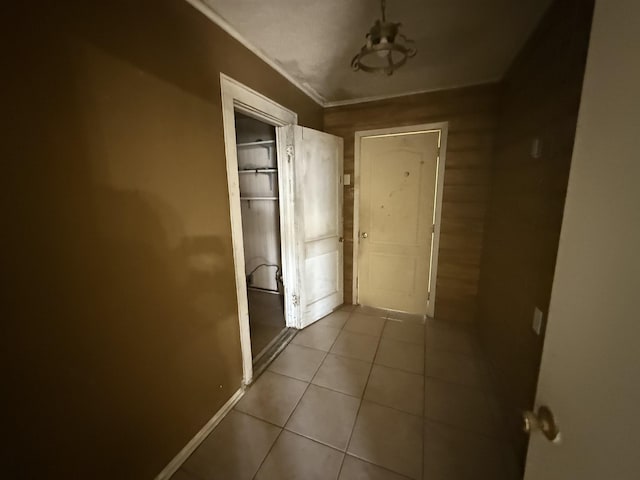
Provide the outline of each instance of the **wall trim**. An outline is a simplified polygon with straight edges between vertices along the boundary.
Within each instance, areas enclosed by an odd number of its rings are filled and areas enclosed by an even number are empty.
[[[194,436],[185,446],[154,479],[157,480],[169,480],[179,469],[187,459],[199,446],[222,420],[232,409],[243,396],[245,392],[244,388],[240,387],[232,396]]]
[[[309,97],[320,106],[325,106],[325,99],[312,87],[306,83],[301,82],[286,71],[280,64],[268,57],[265,53],[242,36],[239,32],[202,0],[184,0],[249,50]]]
[[[466,88],[488,85],[499,83],[502,79],[502,77],[494,77],[478,82],[466,83],[439,88],[415,90],[404,93],[388,94],[335,101],[326,101],[322,104],[324,108],[328,108],[353,105],[358,104],[392,99],[416,95]]]
[[[431,247],[431,269],[429,281],[431,295],[427,302],[427,316],[433,317],[435,309],[437,272],[442,208],[448,132],[448,121],[397,127],[391,127],[355,132],[354,155],[354,196],[353,241],[353,269],[352,304],[358,304],[359,232],[360,188],[360,143],[362,138],[374,136],[393,134],[407,134],[420,131],[440,131],[440,151],[436,174],[436,199],[434,207],[435,211],[434,219],[435,225],[433,239]]]
[[[249,385],[253,379],[253,363],[251,347],[243,236],[235,126],[235,112],[238,111],[270,125],[280,127],[298,123],[297,114],[256,91],[231,78],[220,72],[220,83],[228,192],[237,300],[244,385]],[[292,297],[297,289],[298,278],[295,266],[296,258],[295,239],[291,234],[294,212],[292,194],[289,187],[292,183],[293,171],[293,164],[286,161],[286,139],[279,133],[280,129],[276,127],[276,138],[279,186],[282,257],[282,271],[285,284],[285,317],[287,326],[295,328],[299,312]]]

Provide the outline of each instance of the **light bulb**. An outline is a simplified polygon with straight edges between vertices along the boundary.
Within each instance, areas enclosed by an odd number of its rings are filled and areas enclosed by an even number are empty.
[[[376,53],[378,57],[382,58],[386,57],[389,53],[387,49],[383,49],[381,50],[377,50]],[[378,45],[386,45],[389,43],[387,38],[386,37],[382,37]]]

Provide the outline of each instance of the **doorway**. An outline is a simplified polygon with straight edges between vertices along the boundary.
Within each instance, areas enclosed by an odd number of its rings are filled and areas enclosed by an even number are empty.
[[[238,112],[235,112],[236,143],[244,251],[252,360],[255,365],[283,335],[286,331],[283,276],[282,271],[282,249],[280,228],[279,183],[275,127]]]
[[[270,332],[263,334],[267,341],[259,341],[255,352],[252,343],[249,301],[249,288],[252,287],[254,319],[265,311],[264,304],[271,305],[271,318],[280,318],[281,313],[286,327],[294,327],[298,318],[293,300],[297,278],[295,268],[295,239],[289,226],[293,223],[292,194],[287,186],[291,181],[291,164],[287,160],[285,140],[276,132],[276,127],[297,124],[297,114],[285,108],[257,92],[221,73],[220,78],[232,239],[243,372],[243,385],[249,385],[254,380],[254,358],[263,357],[269,345],[285,343],[287,335],[273,335],[282,324],[278,322]],[[272,234],[269,241],[268,258],[253,265],[245,265],[245,244],[244,231],[245,226],[256,231],[264,225],[271,225]],[[267,208],[262,203],[271,201],[253,199],[250,204],[244,205],[253,192],[255,197],[278,197],[278,216],[273,211],[268,221],[254,214],[261,208]],[[236,119],[247,125],[246,130],[239,136],[236,131]],[[270,195],[257,195],[259,187],[267,190]],[[253,241],[254,247],[249,247],[249,256],[258,247],[258,241]],[[254,164],[254,172],[239,173]],[[251,137],[263,143],[252,147]],[[256,168],[265,172],[255,174]],[[247,180],[251,176],[259,176],[253,180]],[[280,265],[279,273],[276,267],[267,265]],[[268,178],[276,173],[276,178]],[[279,221],[279,226],[272,224]]]
[[[244,385],[252,383],[255,371],[261,372],[294,335],[296,329],[301,329],[329,314],[343,303],[342,274],[343,245],[342,190],[343,142],[340,138],[297,125],[297,114],[225,75],[220,73],[223,119],[232,240]],[[262,329],[266,341],[251,340],[258,323],[265,323],[273,328]],[[259,357],[260,364],[254,369],[254,360]],[[253,311],[253,333],[249,310]],[[247,129],[238,135],[237,128]],[[268,322],[262,316],[268,314]]]
[[[434,315],[438,248],[446,145],[447,125],[443,123],[360,132],[356,132],[355,173],[354,253],[354,303],[391,311],[430,316]]]

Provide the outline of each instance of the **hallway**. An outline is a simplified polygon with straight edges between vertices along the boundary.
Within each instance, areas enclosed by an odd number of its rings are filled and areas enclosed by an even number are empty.
[[[389,480],[414,479],[437,480],[510,480],[518,477],[510,452],[487,374],[471,331],[462,326],[400,317],[383,311],[346,306],[299,333],[174,476],[173,480],[244,479],[360,479]]]

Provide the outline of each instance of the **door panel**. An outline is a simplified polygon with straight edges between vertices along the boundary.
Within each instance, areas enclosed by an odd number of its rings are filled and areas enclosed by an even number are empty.
[[[324,138],[324,134],[306,128],[303,133],[301,158],[295,158],[298,162],[295,167],[303,167],[296,172],[303,174],[297,178],[301,187],[300,193],[303,197],[303,212],[305,240],[307,242],[318,239],[340,236],[342,214],[336,215],[341,201],[342,187],[339,182],[342,171],[342,162],[338,162],[336,137]]]
[[[299,308],[299,327],[303,328],[332,312],[335,308],[343,303],[343,225],[342,216],[343,194],[342,180],[343,166],[343,140],[338,137],[299,126],[290,126],[288,136],[293,139],[293,148],[295,204],[295,226],[299,288],[298,294]]]
[[[360,207],[359,211],[360,231],[358,269],[358,302],[363,305],[418,314],[427,314],[427,306],[437,173],[440,134],[438,130],[418,133],[362,137],[360,148]]]
[[[638,451],[640,388],[640,323],[638,319],[638,287],[640,283],[640,242],[639,135],[640,103],[638,93],[640,82],[640,3],[635,0],[613,0],[596,3],[564,213],[536,401],[538,405],[548,405],[555,415],[561,434],[561,443],[551,443],[538,432],[530,438],[525,480],[607,479],[630,480],[640,478],[640,458]]]

